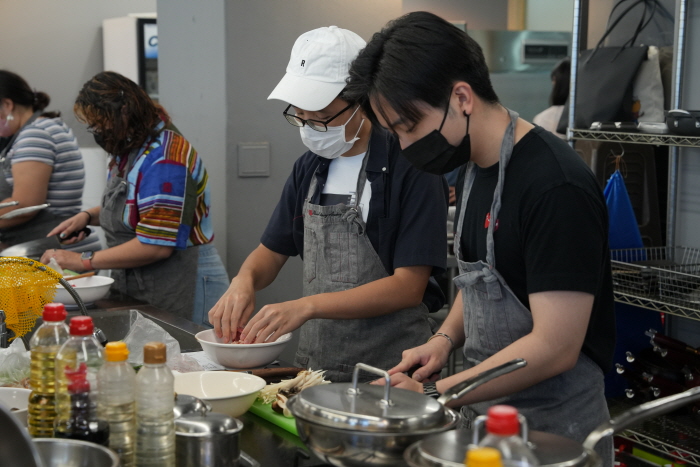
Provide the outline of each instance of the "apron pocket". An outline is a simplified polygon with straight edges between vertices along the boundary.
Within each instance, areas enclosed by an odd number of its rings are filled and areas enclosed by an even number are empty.
[[[499,351],[531,331],[532,327],[531,316],[524,316],[530,312],[513,296],[502,290],[501,298],[496,300],[489,299],[488,286],[483,282],[479,282],[462,291],[465,304],[465,311],[469,312],[465,318],[466,334],[471,339],[477,338],[481,348],[491,351]]]
[[[330,259],[330,263],[331,281],[353,284],[358,283],[358,252],[359,248],[358,241],[358,234],[354,233],[340,232],[334,232],[329,234],[329,241],[326,247],[325,256]]]
[[[312,281],[316,278],[317,260],[317,254],[318,243],[315,231],[305,227],[304,232],[305,237],[304,246],[303,270],[304,280],[308,283]]]

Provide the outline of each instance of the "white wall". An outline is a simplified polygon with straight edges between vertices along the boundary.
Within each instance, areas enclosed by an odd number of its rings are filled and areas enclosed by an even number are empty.
[[[571,32],[573,25],[573,14],[574,0],[528,0],[526,4],[526,29],[538,31],[560,31]]]
[[[130,13],[156,11],[156,0],[29,0],[0,0],[0,68],[10,70],[19,74],[36,90],[46,92],[52,99],[48,109],[61,111],[63,119],[73,130],[82,146],[96,146],[91,137],[75,119],[72,109],[75,98],[84,83],[103,69],[101,23],[103,19],[126,15]]]

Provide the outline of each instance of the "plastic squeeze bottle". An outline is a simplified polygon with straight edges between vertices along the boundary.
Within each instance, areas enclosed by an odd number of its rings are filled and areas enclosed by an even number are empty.
[[[104,421],[96,418],[90,402],[90,384],[87,380],[88,369],[85,362],[81,362],[77,369],[66,368],[65,374],[69,381],[67,388],[70,396],[70,408],[67,418],[56,418],[55,437],[87,441],[102,445],[107,447],[109,435],[109,425]]]
[[[479,443],[479,447],[492,447],[500,451],[504,467],[518,467],[539,466],[539,462],[532,451],[524,441],[520,435],[520,425],[517,409],[511,406],[503,405],[496,405],[489,408],[487,412],[486,427],[487,434]]]
[[[80,368],[80,363],[85,363],[86,371],[86,380],[90,385],[89,400],[92,414],[97,415],[96,407],[98,396],[97,373],[104,362],[103,348],[93,336],[93,325],[92,318],[85,316],[72,317],[69,325],[70,337],[61,347],[56,355],[56,410],[57,414],[56,423],[62,418],[64,422],[70,415],[71,396],[68,390],[69,379],[65,370],[74,371]]]
[[[132,366],[126,361],[129,353],[125,342],[109,342],[105,348],[105,364],[98,370],[97,379],[99,393],[98,406],[98,416],[109,424],[109,442],[108,447],[118,455],[121,467],[133,467],[135,463],[135,439],[136,433],[135,410],[135,382],[136,374]]]
[[[166,365],[166,347],[164,343],[158,342],[151,342],[144,345],[144,364],[136,376],[136,406],[137,422],[136,463],[137,467],[175,467],[174,396],[174,378],[172,372]]]
[[[494,448],[488,447],[477,447],[468,450],[465,456],[464,464],[468,467],[503,467],[503,465],[500,451]]]
[[[42,316],[43,322],[39,328],[35,331],[29,343],[31,352],[30,379],[30,384],[32,391],[29,398],[28,415],[28,430],[32,437],[53,437],[56,413],[55,404],[55,360],[56,354],[60,348],[69,338],[69,330],[65,322],[67,314],[64,305],[59,303],[50,303],[45,305]]]

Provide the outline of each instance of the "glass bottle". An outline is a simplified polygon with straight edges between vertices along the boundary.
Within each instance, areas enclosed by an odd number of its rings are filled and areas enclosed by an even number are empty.
[[[56,355],[55,371],[56,377],[56,423],[62,418],[64,422],[70,415],[70,395],[68,391],[68,378],[65,370],[75,370],[79,368],[81,363],[85,363],[86,369],[86,379],[90,386],[91,390],[89,399],[92,413],[97,414],[96,407],[98,396],[97,373],[104,362],[104,355],[103,348],[93,336],[93,325],[92,318],[85,316],[79,316],[71,318],[69,326],[70,337],[60,348]]]
[[[539,461],[520,435],[520,423],[517,409],[511,406],[503,405],[496,405],[489,408],[487,412],[486,427],[487,435],[478,443],[479,447],[492,447],[500,451],[504,467],[524,467],[539,466]]]
[[[134,448],[136,431],[135,418],[135,382],[136,374],[132,366],[126,361],[129,354],[126,344],[122,342],[109,342],[105,348],[105,364],[98,370],[97,377],[99,394],[98,405],[98,416],[109,424],[109,442],[108,447],[119,455],[121,467],[133,467],[135,463],[135,452]]]
[[[70,399],[70,408],[67,418],[56,418],[55,429],[55,437],[87,441],[102,445],[107,447],[109,438],[109,426],[105,421],[95,418],[90,399],[90,384],[87,380],[88,369],[85,362],[81,362],[77,369],[65,368],[65,375],[69,381],[67,388]]]
[[[166,345],[159,342],[152,342],[144,345],[144,364],[136,376],[136,406],[137,422],[136,463],[137,467],[175,467],[175,454],[174,405],[174,378],[172,372],[166,365]]]
[[[69,339],[69,330],[65,322],[67,314],[64,305],[60,303],[49,303],[44,306],[42,317],[43,322],[34,333],[29,343],[31,352],[30,379],[30,384],[32,391],[29,398],[28,413],[28,429],[31,436],[36,437],[53,437],[56,414],[55,401],[55,358],[59,348]]]

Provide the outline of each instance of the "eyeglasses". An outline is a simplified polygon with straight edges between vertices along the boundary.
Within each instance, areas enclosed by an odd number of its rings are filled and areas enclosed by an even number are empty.
[[[89,126],[86,130],[90,133],[94,135],[97,134],[101,134],[102,132],[102,130],[93,126]]]
[[[350,104],[344,108],[339,112],[325,121],[311,120],[303,119],[295,115],[289,114],[286,112],[292,107],[291,103],[283,112],[285,119],[292,125],[298,127],[302,127],[306,124],[312,129],[316,131],[322,132],[326,132],[328,130],[327,125],[329,123],[333,120],[352,107],[353,104]]]

